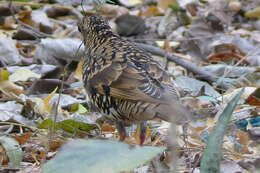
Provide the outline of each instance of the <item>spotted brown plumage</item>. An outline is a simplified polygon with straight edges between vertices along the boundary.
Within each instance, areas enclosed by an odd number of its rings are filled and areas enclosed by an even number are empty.
[[[178,95],[169,75],[164,70],[159,63],[152,58],[149,54],[132,43],[121,38],[112,32],[110,27],[107,22],[98,16],[85,16],[78,24],[78,28],[82,35],[85,46],[86,54],[84,58],[84,71],[83,78],[86,90],[93,104],[97,107],[99,111],[109,118],[117,122],[117,127],[119,131],[121,141],[125,136],[124,123],[130,124],[133,123],[141,123],[142,131],[140,138],[143,144],[145,133],[145,121],[158,118],[168,121],[172,121],[183,122],[187,120],[189,115],[182,105],[178,103]]]

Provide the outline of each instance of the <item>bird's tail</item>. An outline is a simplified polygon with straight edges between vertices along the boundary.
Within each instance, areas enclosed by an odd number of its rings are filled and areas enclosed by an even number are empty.
[[[180,124],[184,124],[188,122],[192,119],[192,115],[186,107],[182,105],[179,101],[175,100],[173,101],[172,101],[168,104],[162,104],[158,106],[155,110],[156,114],[156,117],[166,121],[175,123]]]

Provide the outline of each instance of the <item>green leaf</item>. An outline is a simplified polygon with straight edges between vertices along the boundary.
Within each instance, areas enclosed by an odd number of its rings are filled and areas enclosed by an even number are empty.
[[[87,123],[74,120],[70,119],[68,119],[57,123],[58,128],[59,128],[67,132],[74,133],[78,131],[78,130],[85,131],[87,132],[96,128],[97,128],[96,124],[87,124]]]
[[[0,139],[0,143],[4,148],[6,152],[9,159],[9,165],[8,163],[9,168],[19,168],[23,157],[23,153],[18,142],[14,139],[6,136],[1,136]]]
[[[43,173],[87,173],[114,173],[131,170],[149,161],[159,153],[166,149],[163,147],[156,147],[146,146],[142,147],[138,146],[131,146],[125,143],[120,142],[116,141],[104,140],[86,140],[81,139],[70,142],[62,147],[61,151],[55,156],[55,158],[46,163],[43,167]]]
[[[204,151],[203,156],[201,162],[201,170],[200,168],[201,173],[219,173],[220,171],[220,162],[222,158],[222,149],[223,139],[226,132],[226,129],[231,117],[234,110],[241,96],[244,91],[244,89],[243,89],[228,103],[223,112],[220,116],[217,124],[214,129],[210,135],[208,142],[207,148]]]
[[[83,106],[82,104],[77,103],[75,104],[70,105],[70,112],[76,112],[80,114],[83,114],[88,112],[88,109]]]
[[[38,126],[39,129],[46,129],[50,128],[54,126],[54,123],[52,119],[50,118],[49,118],[45,120],[40,124]]]
[[[77,111],[79,114],[83,114],[88,112],[88,110],[81,104],[79,104],[78,107],[78,111]]]
[[[71,119],[67,119],[59,122],[56,122],[55,126],[55,130],[60,130],[60,129],[65,131],[69,133],[77,133],[81,131],[83,131],[87,132],[96,128],[97,128],[97,125],[95,124],[91,124],[75,120]],[[52,119],[51,118],[44,120],[38,127],[38,128],[43,129],[47,129],[53,127],[54,123]]]

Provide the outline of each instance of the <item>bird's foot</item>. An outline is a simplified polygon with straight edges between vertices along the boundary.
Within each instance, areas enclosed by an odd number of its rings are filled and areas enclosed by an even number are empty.
[[[140,141],[140,142],[141,147],[144,143],[146,138],[147,124],[146,122],[141,122],[140,125],[140,137],[139,135]]]
[[[123,122],[116,122],[116,127],[118,131],[119,135],[119,139],[120,141],[124,141],[126,137],[126,132],[125,127]]]

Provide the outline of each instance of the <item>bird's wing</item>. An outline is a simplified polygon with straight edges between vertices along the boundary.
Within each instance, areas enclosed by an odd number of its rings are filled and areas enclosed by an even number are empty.
[[[177,99],[178,96],[176,91],[171,83],[169,75],[163,70],[157,62],[153,60],[149,57],[139,57],[132,60],[125,61],[119,60],[112,61],[104,66],[99,70],[94,70],[94,72],[89,72],[88,84],[90,88],[93,87],[95,91],[101,94],[108,94],[113,97],[122,99],[140,101],[144,101],[154,103],[166,102],[172,99]]]

